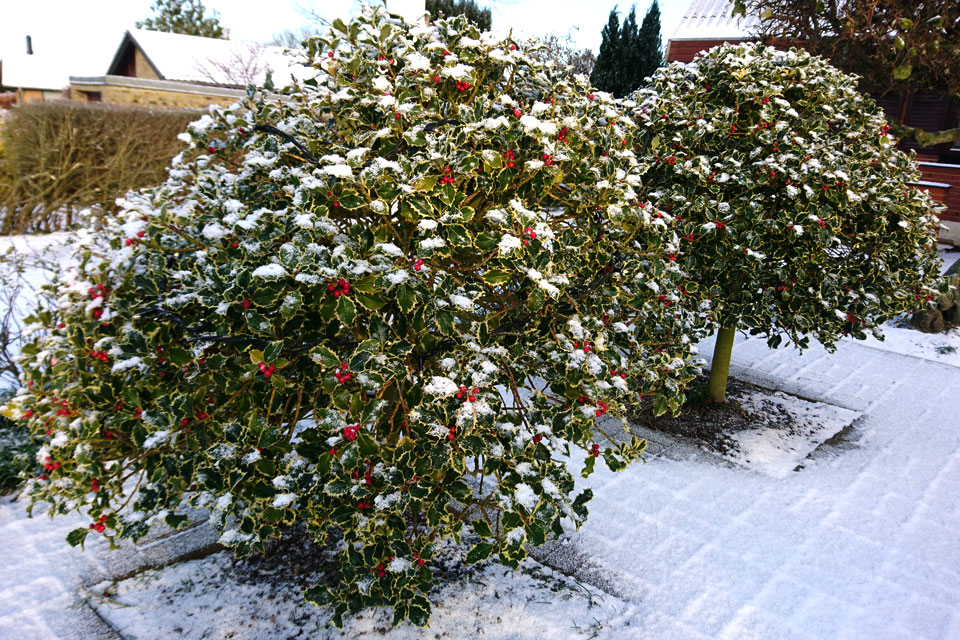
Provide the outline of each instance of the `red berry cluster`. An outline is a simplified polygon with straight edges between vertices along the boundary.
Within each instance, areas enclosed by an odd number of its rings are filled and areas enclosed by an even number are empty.
[[[99,360],[105,364],[108,360],[108,353],[101,351],[91,351],[90,355],[94,358]]]
[[[507,168],[514,168],[515,164],[514,162],[515,158],[515,151],[509,150],[504,153],[504,157],[507,159]]]
[[[370,571],[381,578],[385,577],[385,564],[381,562],[378,566]],[[392,556],[390,556],[387,561],[392,560]]]
[[[424,261],[422,258],[418,258],[415,262],[413,267],[415,271],[419,271],[421,270],[424,263]]]
[[[568,132],[569,131],[567,127],[563,127],[560,131],[558,135],[557,140],[566,144],[569,142],[566,137]]]
[[[598,444],[593,444],[591,448],[590,453],[594,458],[599,457],[600,452],[600,448]]]
[[[882,136],[889,136],[889,132],[891,129],[890,125],[886,124],[885,124],[881,127],[880,131]]]
[[[100,487],[99,482],[97,478],[93,478],[91,481],[91,489],[89,489],[93,492],[98,492],[100,491]]]
[[[454,178],[448,174],[452,173],[451,172],[451,168],[448,166],[443,167],[443,172],[448,175],[445,175],[439,179],[439,184],[454,184]]]
[[[574,341],[573,344],[574,348],[577,349],[582,348],[583,352],[588,354],[592,349],[588,341],[583,341],[582,347],[578,341]]]
[[[456,427],[450,426],[449,431],[447,438],[449,440],[454,440],[456,435]]]
[[[371,506],[369,502],[363,501],[359,501],[357,504],[357,509],[359,510],[363,510],[368,508]]]
[[[57,469],[61,467],[61,463],[57,461],[53,461],[51,457],[47,456],[45,459],[44,470],[51,471]]]
[[[355,425],[347,426],[342,431],[344,438],[348,441],[355,441],[361,428],[360,423]]]
[[[258,365],[259,371],[263,374],[265,378],[270,378],[273,374],[276,368],[274,365],[268,365],[264,362],[260,362]]]
[[[817,220],[817,224],[819,225],[821,229],[825,228],[826,224],[826,223],[822,218],[818,218]]]
[[[342,295],[349,295],[350,291],[350,283],[343,278],[339,278],[336,282],[329,282],[327,288],[332,293],[335,298],[339,298]]]
[[[471,83],[463,81],[458,81],[456,84],[457,91],[464,92],[468,90],[472,87]]]
[[[101,533],[105,530],[105,523],[107,519],[107,515],[101,515],[97,522],[89,525],[89,529],[95,530],[96,532]]]
[[[478,388],[474,387],[471,391],[467,396],[467,401],[472,402],[476,402],[476,396],[479,392]],[[460,385],[459,390],[456,394],[456,399],[463,399],[463,395],[467,394],[467,389],[464,385]]]
[[[145,232],[141,231],[136,234],[137,238],[127,238],[124,244],[128,246],[137,244],[138,238],[142,238],[145,236]]]
[[[599,407],[595,412],[596,417],[600,417],[604,415],[607,411],[608,406],[607,403],[598,400],[597,405]]]
[[[343,384],[347,382],[352,379],[352,373],[348,369],[348,365],[346,361],[341,361],[340,366],[341,371],[335,371],[334,374],[340,384]]]
[[[716,229],[721,230],[725,227],[724,223],[719,220],[717,220],[716,222],[715,220],[715,225]]]
[[[425,563],[423,559],[421,558],[417,552],[413,552],[412,555],[413,558],[417,559],[417,563],[419,567],[423,567]]]
[[[610,374],[613,378],[618,376],[623,379],[626,379],[627,374],[625,373],[627,372],[618,371],[615,369],[611,369]]]
[[[553,164],[553,160],[551,155],[546,153],[544,153],[542,157],[543,157],[544,164],[549,166]]]

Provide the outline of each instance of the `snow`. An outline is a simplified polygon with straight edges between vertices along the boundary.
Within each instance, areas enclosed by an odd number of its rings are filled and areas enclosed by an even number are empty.
[[[253,277],[270,278],[279,278],[288,275],[288,273],[282,265],[275,263],[261,266],[254,270],[252,274]]]
[[[780,392],[762,393],[752,391],[739,398],[743,411],[764,416],[777,415],[776,409],[791,416],[795,422],[794,430],[780,429],[776,423],[762,424],[756,428],[735,433],[731,435],[738,448],[725,453],[724,457],[738,464],[776,478],[784,478],[791,474],[820,444],[851,424],[860,416],[859,412],[821,402],[813,402]]]
[[[442,396],[447,396],[455,394],[459,390],[459,386],[453,381],[446,377],[438,376],[433,376],[428,384],[424,388],[424,393],[431,395]]]

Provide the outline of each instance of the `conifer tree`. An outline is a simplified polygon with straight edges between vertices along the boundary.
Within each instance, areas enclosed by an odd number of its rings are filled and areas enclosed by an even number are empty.
[[[644,84],[644,79],[652,75],[662,63],[663,59],[660,30],[660,13],[658,3],[654,1],[644,18],[642,25],[638,28],[634,5],[621,25],[617,17],[616,8],[611,11],[607,24],[603,30],[600,51],[591,81],[599,89],[610,92],[617,97],[626,96]]]
[[[598,89],[615,94],[617,89],[616,78],[616,73],[619,62],[620,52],[620,26],[615,6],[609,14],[607,25],[602,29],[602,40],[595,66],[590,78],[592,84]]]
[[[136,23],[137,28],[196,36],[223,39],[225,35],[219,20],[219,14],[215,10],[211,17],[205,17],[206,9],[201,0],[155,0],[151,8],[156,15]]]
[[[640,27],[635,47],[637,62],[636,75],[638,82],[624,93],[628,93],[643,84],[645,78],[652,76],[657,69],[663,64],[663,57],[661,33],[660,12],[657,0],[654,0],[647,12]]]
[[[634,5],[623,22],[620,32],[620,51],[618,57],[616,89],[613,94],[618,97],[623,97],[637,88],[642,83],[642,76],[638,76],[638,70],[641,63],[638,45],[639,33]]]

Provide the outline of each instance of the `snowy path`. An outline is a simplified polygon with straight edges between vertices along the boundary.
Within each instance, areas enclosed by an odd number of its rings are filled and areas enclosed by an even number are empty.
[[[960,639],[960,399],[960,367],[880,350],[861,343],[844,342],[833,356],[816,347],[801,355],[791,350],[769,351],[761,339],[739,340],[734,350],[734,371],[738,377],[865,413],[844,442],[818,451],[802,470],[781,480],[717,462],[704,453],[677,447],[621,473],[598,472],[588,481],[596,493],[587,526],[556,546],[548,560],[577,567],[577,578],[613,594],[601,610],[586,608],[581,600],[548,605],[550,628],[517,622],[543,620],[545,603],[511,599],[507,608],[488,594],[479,599],[455,589],[444,594],[432,632],[460,638],[453,630],[482,611],[489,616],[484,638],[586,637],[569,631],[568,616],[600,615],[595,637],[614,639],[865,639]],[[108,562],[143,563],[144,549],[122,560],[95,547],[82,554],[65,546],[62,536],[80,520],[25,520],[18,505],[0,500],[0,637],[95,639],[108,636],[89,608],[70,608],[81,582],[92,585],[97,575],[116,574]],[[169,637],[168,619],[156,619],[148,586],[129,585],[131,601],[143,589],[142,605],[115,610],[99,605],[99,613],[130,625],[139,639]],[[483,580],[504,594],[531,594],[527,578],[497,577],[487,571]],[[203,573],[210,559],[171,570]],[[175,612],[192,607],[190,591],[171,606]],[[408,627],[384,634],[398,639],[418,636]],[[259,599],[264,618],[276,612],[278,605]],[[357,620],[353,629],[365,629],[370,622]],[[235,638],[272,637],[239,633]],[[314,637],[348,637],[322,633]]]
[[[632,604],[621,620],[630,623],[631,638],[682,639],[718,638],[929,639],[960,638],[960,426],[960,369],[845,342],[833,356],[815,347],[801,356],[792,350],[769,351],[761,339],[749,339],[735,345],[734,362],[738,377],[760,381],[809,397],[824,398],[864,413],[847,444],[822,452],[802,470],[781,481],[740,469],[705,464],[700,460],[655,459],[620,474],[599,474],[590,481],[596,493],[587,525],[572,541],[591,558],[592,569],[613,576],[616,591]]]

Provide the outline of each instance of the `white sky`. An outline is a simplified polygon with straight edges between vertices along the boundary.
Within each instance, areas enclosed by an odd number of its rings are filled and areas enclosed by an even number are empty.
[[[53,55],[63,62],[65,75],[103,75],[126,29],[134,27],[134,21],[150,17],[152,0],[0,0],[0,58],[24,52],[26,34],[32,36],[34,50],[37,55]],[[580,46],[598,50],[603,27],[611,9],[618,5],[622,16],[629,10],[630,4],[613,0],[479,0],[478,4],[493,9],[493,30],[504,33],[512,27],[514,35],[570,34]],[[219,11],[221,24],[231,31],[231,39],[264,41],[287,28],[296,30],[309,23],[297,8],[306,7],[329,19],[340,17],[346,19],[358,11],[359,2],[352,0],[205,0],[206,9]],[[674,31],[691,0],[662,0],[660,4],[664,43]],[[637,0],[637,18],[641,22],[652,0]]]

